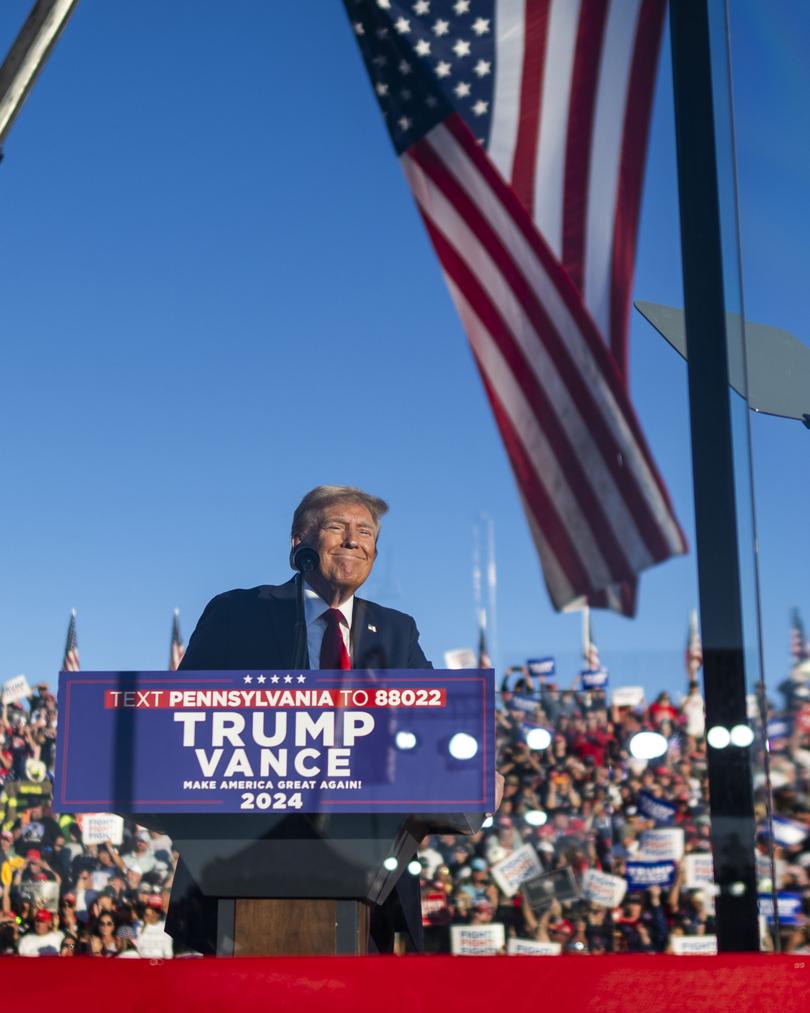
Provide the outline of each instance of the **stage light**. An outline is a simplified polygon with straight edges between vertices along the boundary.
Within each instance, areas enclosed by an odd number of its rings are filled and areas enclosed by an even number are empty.
[[[408,864],[407,869],[410,874],[414,876],[420,876],[422,869],[422,864],[417,860],[413,860]]]
[[[707,731],[707,740],[709,745],[715,749],[724,749],[730,744],[731,736],[727,728],[720,726],[714,726]]]
[[[544,811],[538,810],[529,810],[524,815],[524,819],[530,826],[537,827],[543,826],[547,822],[548,816]]]
[[[398,867],[398,861],[395,857],[391,856],[385,859],[382,864],[385,869],[389,871],[395,871]]]
[[[448,748],[450,754],[454,759],[461,760],[465,760],[472,759],[476,754],[478,750],[478,741],[472,736],[466,733],[461,732],[454,735],[450,740]]]
[[[488,829],[492,827],[494,823],[494,820],[492,816],[487,816],[483,821],[481,825],[481,829]]]
[[[667,739],[658,732],[644,731],[632,736],[629,746],[632,756],[637,759],[648,760],[658,758],[666,753],[668,746]]]
[[[747,748],[754,742],[754,733],[750,726],[741,724],[735,726],[731,729],[730,736],[731,743],[735,746],[742,748]]]
[[[551,743],[551,734],[546,728],[533,728],[526,734],[526,744],[530,749],[538,751],[545,750]]]
[[[417,744],[417,738],[413,732],[401,730],[396,733],[395,740],[396,747],[401,750],[412,750]]]

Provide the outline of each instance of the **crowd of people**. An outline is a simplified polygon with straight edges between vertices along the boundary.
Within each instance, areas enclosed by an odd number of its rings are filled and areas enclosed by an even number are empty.
[[[53,813],[50,800],[57,723],[56,702],[45,683],[38,685],[29,699],[2,705],[0,731],[0,955],[42,956],[47,955],[165,959],[174,956],[173,940],[163,929],[176,856],[169,838],[126,820],[108,820],[115,841],[92,838],[90,823],[79,815]]]
[[[636,953],[704,953],[716,950],[711,854],[707,751],[703,701],[696,681],[690,681],[687,693],[677,703],[662,691],[649,706],[640,702],[612,703],[609,692],[560,691],[553,685],[532,686],[529,678],[504,691],[497,717],[499,768],[506,778],[504,798],[494,819],[472,838],[441,836],[423,840],[420,852],[424,921],[429,950],[446,951],[452,947],[452,925],[503,925],[501,938],[544,943],[535,952],[573,954]],[[782,825],[774,832],[773,867],[767,818],[763,750],[754,745],[758,888],[762,897],[772,893],[773,882],[780,897],[792,898],[779,918],[778,940],[772,926],[772,904],[761,903],[760,930],[763,950],[778,947],[784,952],[810,952],[810,841],[810,703],[803,704],[803,676],[784,684],[785,708],[769,714],[769,735],[778,726],[784,739],[772,740],[769,755],[773,808]],[[540,866],[532,875],[534,883],[549,884],[546,892],[513,887],[497,874],[512,854],[529,844]],[[657,732],[666,739],[666,752],[653,760],[638,759],[631,754],[630,741],[642,731]],[[601,883],[620,887],[615,895],[588,888],[588,871],[604,874]],[[550,731],[550,744],[544,749],[530,748],[532,729],[540,727]],[[650,838],[678,849],[670,854],[647,853]],[[638,883],[639,868],[651,870],[662,882]],[[760,728],[752,700],[751,725]]]
[[[411,874],[420,874],[426,947],[431,953],[453,950],[453,926],[502,926],[502,949],[515,939],[543,944],[536,952],[577,954],[710,952],[714,935],[713,887],[704,862],[702,881],[689,856],[711,856],[708,778],[703,704],[696,681],[678,703],[662,691],[650,705],[602,691],[559,690],[551,684],[533,685],[529,676],[504,686],[497,714],[498,768],[506,779],[500,811],[473,837],[436,836],[423,839]],[[26,699],[3,705],[0,728],[0,954],[164,958],[181,955],[163,927],[177,854],[166,836],[126,820],[117,822],[115,834],[101,841],[86,816],[54,813],[50,803],[56,733],[56,700],[43,683]],[[757,769],[755,786],[759,888],[768,892],[774,868],[777,890],[797,899],[776,940],[766,912],[761,916],[763,947],[810,953],[810,844],[810,700],[805,701],[801,681],[787,682],[784,710],[772,713],[769,725],[782,728],[782,739],[772,737],[769,757],[774,809],[788,831],[774,838],[774,862],[771,866],[764,775]],[[673,857],[669,881],[636,884],[630,869],[647,858],[649,830],[662,827],[677,830],[683,847]],[[510,886],[500,874],[510,857],[529,845],[533,882],[547,885],[545,892]],[[666,753],[652,760],[636,759],[629,748],[632,737],[647,729],[666,738]],[[624,879],[625,888],[611,898],[590,888],[589,879],[596,872],[612,887]],[[765,758],[754,745],[755,767]],[[539,728],[548,733],[539,740],[530,733]]]

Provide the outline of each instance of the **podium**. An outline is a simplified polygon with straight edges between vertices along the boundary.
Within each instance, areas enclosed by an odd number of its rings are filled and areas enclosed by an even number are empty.
[[[400,876],[411,876],[407,869],[423,836],[433,833],[473,834],[480,829],[484,814],[320,814],[300,815],[138,815],[138,822],[169,835],[202,893],[218,901],[217,956],[294,955],[363,955],[367,953],[372,906],[385,903]]]
[[[187,933],[206,951],[226,955],[309,954],[359,954],[366,953],[375,906],[386,905],[384,923],[374,935],[393,933],[391,893],[401,875],[415,892],[398,891],[411,926],[417,914],[415,882],[406,868],[427,833],[475,834],[495,800],[494,673],[490,670],[420,670],[261,672],[204,669],[199,671],[60,673],[60,735],[54,784],[56,811],[127,813],[138,823],[169,835],[182,858],[175,894],[182,895],[188,873]]]

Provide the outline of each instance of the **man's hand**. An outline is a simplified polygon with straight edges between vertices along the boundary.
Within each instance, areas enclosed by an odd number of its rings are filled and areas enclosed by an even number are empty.
[[[496,813],[499,808],[504,794],[505,779],[503,775],[496,771],[495,776],[496,781],[495,786],[495,807]]]

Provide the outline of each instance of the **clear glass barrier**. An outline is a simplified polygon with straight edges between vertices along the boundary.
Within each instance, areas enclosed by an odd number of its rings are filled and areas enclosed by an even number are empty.
[[[802,279],[810,254],[806,182],[809,165],[806,143],[808,81],[803,53],[810,39],[808,11],[800,4],[780,5],[767,16],[759,4],[743,0],[729,4],[729,32],[736,143],[741,261],[749,366],[751,463],[757,512],[763,648],[762,686],[751,685],[753,711],[757,694],[767,715],[768,756],[757,741],[755,781],[758,828],[757,848],[764,933],[770,945],[785,952],[807,952],[808,852],[809,813],[807,753],[808,649],[802,620],[809,614],[805,576],[810,549],[805,507],[810,486],[806,468],[795,468],[795,461],[807,460],[808,434],[790,390],[792,377],[805,377],[804,390],[810,389],[810,346]],[[771,885],[778,896],[778,913],[775,918]]]

